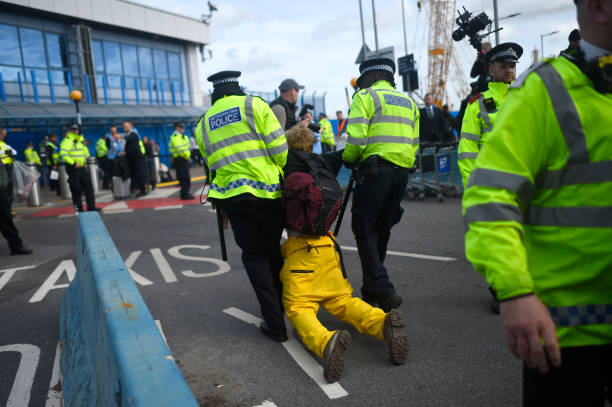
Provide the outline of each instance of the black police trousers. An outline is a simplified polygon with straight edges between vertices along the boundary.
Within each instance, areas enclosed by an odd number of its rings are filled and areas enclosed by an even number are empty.
[[[280,281],[280,273],[283,263],[280,247],[280,240],[282,232],[281,205],[280,199],[265,199],[257,198],[249,194],[244,194],[237,197],[218,201],[229,218],[236,242],[242,251],[242,261],[259,303],[262,316],[271,332],[275,335],[282,336],[286,335],[286,330],[283,316],[284,310],[282,303],[282,287]]]
[[[13,222],[10,205],[8,197],[8,192],[5,187],[0,186],[0,232],[7,241],[11,250],[17,249],[22,247],[23,243]]]
[[[184,198],[190,195],[190,186],[191,188],[189,165],[189,161],[184,158],[180,157],[174,157],[174,165],[176,172],[177,178],[179,182],[181,188],[180,193],[181,198]]]
[[[353,196],[352,211],[352,230],[355,236],[363,274],[363,282],[362,293],[365,300],[380,302],[395,294],[395,289],[388,276],[387,271],[383,264],[385,259],[392,226],[399,222],[403,212],[400,203],[405,193],[409,177],[409,170],[385,162],[385,164],[379,164],[375,174],[366,175],[361,169]]]
[[[66,170],[69,178],[68,181],[72,197],[73,204],[79,212],[83,212],[82,193],[85,192],[87,207],[88,210],[93,210],[95,207],[95,198],[88,170],[84,167],[76,168],[75,166],[67,165]]]
[[[523,371],[523,405],[527,407],[570,406],[593,407],[603,407],[605,398],[612,404],[612,344],[605,345],[561,348],[562,365],[557,368],[550,366],[550,371],[546,374],[542,374],[536,369],[532,369],[525,365]]]

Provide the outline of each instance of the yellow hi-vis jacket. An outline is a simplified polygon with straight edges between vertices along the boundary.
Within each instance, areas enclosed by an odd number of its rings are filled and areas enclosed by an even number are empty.
[[[361,90],[353,96],[348,122],[347,131],[349,136],[342,157],[343,161],[350,162],[363,161],[373,154],[402,167],[409,168],[413,166],[419,142],[419,112],[417,107],[410,97],[395,90],[389,82],[382,80],[373,84],[371,88]]]
[[[178,132],[174,132],[170,138],[169,149],[171,154],[174,159],[179,157],[189,160],[191,155],[190,149],[189,136],[185,135]]]
[[[286,162],[288,149],[284,132],[270,107],[260,98],[249,96],[230,95],[217,100],[198,124],[195,134],[196,140],[210,170],[216,173],[210,184],[209,198],[223,199],[247,193],[260,198],[273,199],[280,198],[282,170]]]
[[[46,145],[46,147],[50,147],[49,146],[53,149],[53,154],[52,152],[51,156],[47,156],[47,166],[56,165],[57,165],[59,157],[59,153],[57,151],[57,147],[53,142],[49,141],[48,141]]]
[[[503,82],[490,82],[487,90],[469,103],[463,119],[458,150],[458,164],[462,179],[464,190],[466,187],[471,173],[475,165],[475,161],[482,147],[488,138],[495,122],[497,116],[497,112],[506,96],[510,85]]]
[[[463,199],[464,219],[469,228],[466,234],[466,255],[477,271],[485,275],[501,301],[534,292],[549,309],[562,347],[612,344],[612,113],[612,93],[603,94],[596,91],[591,80],[575,65],[563,56],[535,65],[512,85],[486,145],[480,153]]]
[[[108,153],[108,148],[106,143],[106,139],[103,137],[101,138],[100,138],[96,144],[96,154],[98,158],[105,157],[107,157]]]
[[[330,146],[334,146],[335,144],[333,129],[331,123],[328,119],[324,118],[318,122],[321,128],[320,132],[321,136],[321,142],[329,145]]]
[[[5,142],[0,140],[0,162],[1,162],[5,165],[10,165],[13,163],[13,159],[9,156],[10,147]]]
[[[41,161],[39,156],[37,152],[32,148],[27,148],[24,152],[25,157],[25,161],[28,162],[33,163],[37,165],[41,165]]]
[[[67,132],[66,135],[60,144],[60,149],[59,158],[64,161],[68,165],[74,165],[78,163],[83,166],[85,165],[86,159],[89,155],[89,151],[83,143],[83,137],[77,134],[71,132]]]

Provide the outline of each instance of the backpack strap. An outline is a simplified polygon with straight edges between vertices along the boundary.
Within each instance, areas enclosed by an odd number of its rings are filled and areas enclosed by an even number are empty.
[[[327,235],[329,236],[332,241],[334,245],[334,247],[338,254],[341,266],[341,268],[342,274],[345,279],[347,279],[347,276],[343,259],[343,257],[341,249],[337,242],[334,238],[332,234],[328,231]]]

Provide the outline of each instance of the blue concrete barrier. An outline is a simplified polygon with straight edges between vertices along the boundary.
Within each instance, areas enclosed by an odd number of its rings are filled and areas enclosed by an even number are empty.
[[[62,344],[61,367],[63,378],[62,386],[65,406],[199,406],[173,359],[147,307],[97,212],[80,213],[78,218],[77,271],[75,278],[60,301],[60,339]]]

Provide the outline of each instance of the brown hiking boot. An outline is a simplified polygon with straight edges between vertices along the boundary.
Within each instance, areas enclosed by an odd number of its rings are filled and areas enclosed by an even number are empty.
[[[351,342],[351,336],[349,332],[345,330],[342,330],[334,333],[325,348],[323,355],[323,365],[325,378],[331,383],[336,382],[342,374],[344,361],[344,354]]]
[[[404,331],[404,322],[400,311],[396,309],[392,309],[387,315],[384,323],[383,334],[388,345],[392,363],[398,365],[403,364],[406,362],[408,350],[408,339]]]

